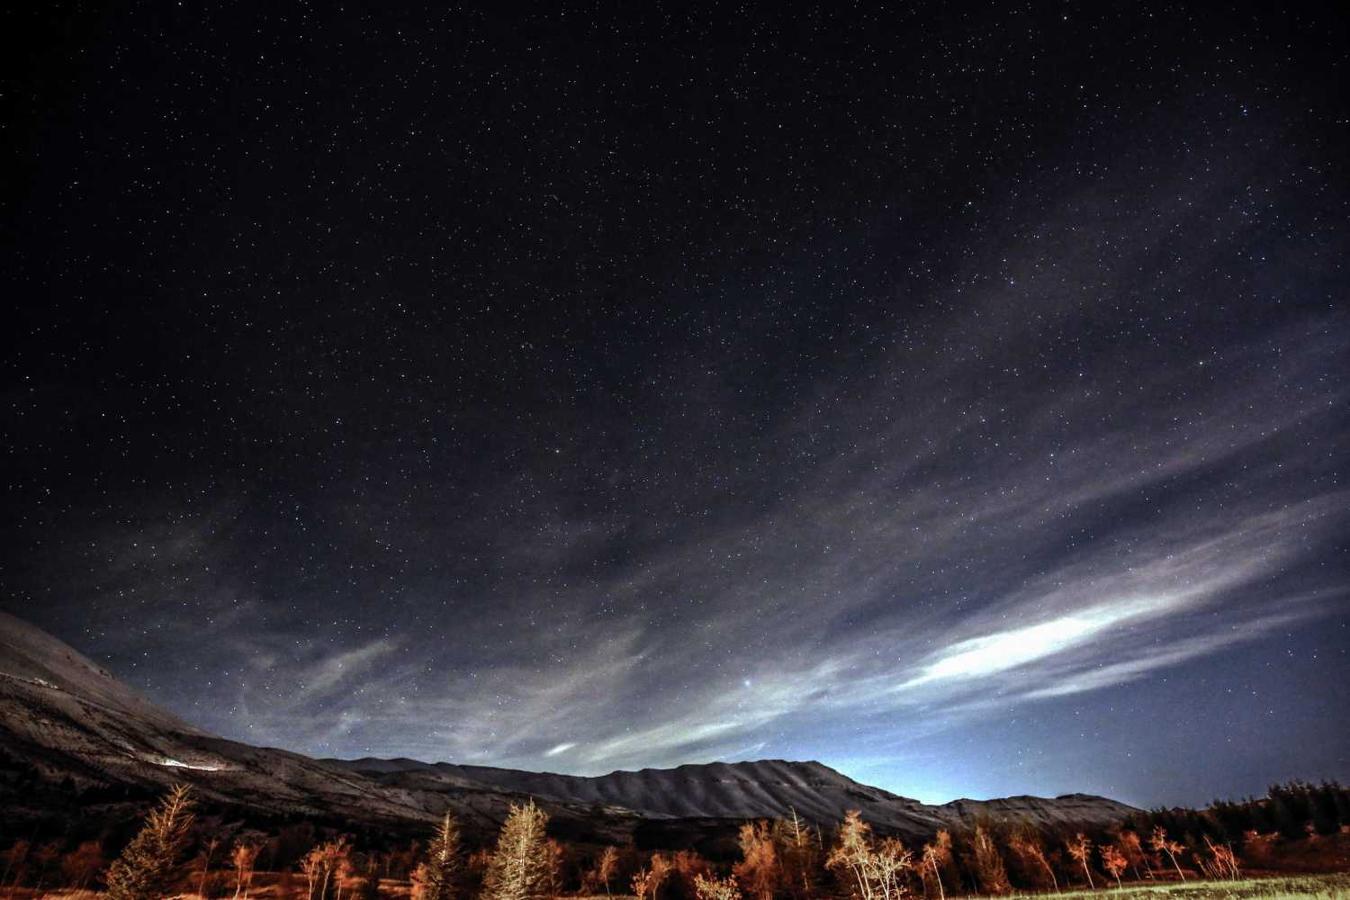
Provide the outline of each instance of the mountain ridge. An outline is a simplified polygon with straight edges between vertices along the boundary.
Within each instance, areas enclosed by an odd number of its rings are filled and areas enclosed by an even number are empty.
[[[1013,820],[1047,827],[1110,826],[1136,810],[1112,800],[1080,794],[1051,798],[1024,796],[927,805],[857,781],[818,761],[764,760],[686,764],[668,769],[620,770],[596,777],[398,758],[318,759],[283,749],[258,747],[210,734],[156,706],[60,640],[13,616],[0,612],[0,810],[15,818],[40,819],[44,812],[20,786],[44,784],[43,801],[113,793],[150,796],[181,780],[192,784],[204,799],[249,815],[314,818],[390,829],[423,830],[447,811],[456,812],[470,832],[491,834],[512,804],[529,797],[541,802],[559,835],[605,842],[689,843],[711,833],[725,833],[730,822],[798,815],[830,827],[855,807],[878,830],[922,839],[940,828],[961,828],[980,818]],[[70,785],[66,794],[53,793],[52,785]]]
[[[320,761],[359,771],[367,771],[386,774],[423,768],[438,769],[468,769],[595,781],[620,776],[629,776],[647,773],[672,773],[687,769],[696,770],[719,765],[731,767],[777,764],[799,767],[816,767],[844,778],[859,786],[917,803],[923,803],[890,790],[861,782],[819,760],[792,760],[784,758],[764,758],[749,760],[720,760],[707,763],[684,763],[670,767],[644,767],[637,769],[616,769],[600,775],[577,775],[549,770],[522,770],[503,767],[451,762],[446,760],[432,762],[404,756],[384,757],[368,755],[354,758],[336,757],[319,757]],[[960,797],[947,801],[923,805],[943,807],[1016,800],[1087,800],[1110,799],[1082,792],[1071,792],[1050,796],[1031,794],[1020,794],[991,798]]]

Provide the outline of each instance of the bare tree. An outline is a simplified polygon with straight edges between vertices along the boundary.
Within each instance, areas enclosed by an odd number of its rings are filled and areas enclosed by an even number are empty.
[[[620,859],[619,851],[611,845],[603,848],[596,860],[592,869],[586,876],[586,880],[592,884],[603,886],[606,896],[611,896],[611,884],[617,872]]]
[[[1089,863],[1093,844],[1081,831],[1073,838],[1066,842],[1066,848],[1071,857],[1080,863],[1085,873],[1090,890],[1096,888],[1092,877]]]
[[[870,826],[863,822],[858,811],[850,811],[840,829],[838,841],[827,858],[826,867],[847,873],[851,891],[860,900],[896,900],[908,893],[901,877],[905,872],[913,868],[912,856],[897,839],[890,838],[874,843]]]
[[[1024,862],[1042,870],[1048,878],[1053,889],[1058,893],[1059,887],[1056,875],[1045,853],[1040,837],[1033,830],[1025,829],[1014,834],[1010,840],[1010,847]]]
[[[1206,835],[1205,842],[1210,854],[1213,869],[1218,877],[1223,877],[1232,880],[1237,880],[1240,876],[1240,870],[1236,855],[1230,846],[1225,844],[1216,844]]]
[[[327,900],[329,890],[336,884],[336,900],[340,900],[342,887],[342,875],[350,866],[350,846],[345,836],[332,841],[328,841],[311,849],[302,861],[302,867],[307,879],[309,900]]]
[[[1011,886],[1002,857],[994,840],[988,829],[982,824],[976,826],[972,840],[974,866],[981,888],[989,894],[1004,894],[1011,891]]]
[[[206,883],[210,870],[210,865],[215,852],[221,842],[219,837],[212,835],[203,843],[202,864],[198,887],[198,895],[206,897]]]
[[[649,900],[651,891],[650,880],[650,870],[644,866],[637,869],[632,876],[630,885],[633,893],[638,900]]]
[[[945,890],[941,876],[941,870],[951,864],[953,858],[952,849],[952,840],[949,832],[944,829],[937,832],[934,841],[923,846],[921,859],[922,871],[925,877],[930,875],[937,887],[939,900],[945,900]]]
[[[651,856],[649,866],[640,869],[633,877],[632,884],[634,892],[640,900],[656,900],[660,888],[670,875],[674,868],[671,860],[667,855],[656,853]]]
[[[772,834],[766,822],[744,823],[739,830],[739,843],[743,859],[733,867],[733,873],[748,894],[756,900],[772,900],[781,882],[781,871]]]
[[[875,900],[877,895],[875,883],[871,876],[872,854],[871,827],[861,820],[860,811],[848,811],[839,832],[837,841],[826,860],[826,867],[833,870],[840,870],[848,873],[853,893],[861,900]]]
[[[734,878],[718,878],[714,876],[705,877],[702,873],[694,876],[694,889],[697,900],[742,900],[742,895],[739,887]]]
[[[245,841],[238,841],[231,850],[231,861],[234,868],[236,885],[234,895],[237,900],[247,900],[257,858],[261,849],[261,844]]]
[[[1176,854],[1184,851],[1184,846],[1178,842],[1170,841],[1166,831],[1162,826],[1155,826],[1150,838],[1150,846],[1155,852],[1164,853],[1170,858],[1181,880],[1185,882],[1186,878],[1179,864]]]

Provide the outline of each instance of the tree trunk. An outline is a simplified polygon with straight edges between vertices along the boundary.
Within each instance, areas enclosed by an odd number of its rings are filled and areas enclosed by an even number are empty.
[[[1056,893],[1060,891],[1057,880],[1057,878],[1052,868],[1046,860],[1042,857],[1042,862],[1047,872],[1051,878],[1053,887]]]

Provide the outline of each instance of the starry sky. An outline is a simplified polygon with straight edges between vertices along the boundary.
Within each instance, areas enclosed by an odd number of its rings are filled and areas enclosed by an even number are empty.
[[[858,779],[926,800],[1085,790],[1140,804],[1200,803],[1293,777],[1350,779],[1349,437],[1347,26],[1329,6],[1146,3],[916,4],[793,12],[652,4],[516,15],[494,7],[402,11],[378,4],[50,4],[3,14],[20,41],[3,84],[4,383],[0,606],[45,627],[176,713],[229,737],[321,755],[391,755],[583,773],[721,759],[816,758]]]

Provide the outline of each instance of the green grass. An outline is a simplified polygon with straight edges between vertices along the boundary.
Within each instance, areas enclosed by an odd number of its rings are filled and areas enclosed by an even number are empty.
[[[1318,900],[1336,900],[1350,897],[1350,872],[1327,875],[1306,875],[1245,879],[1237,881],[1204,881],[1172,882],[1154,885],[1137,885],[1093,891],[1083,890],[1066,891],[1060,894],[1014,895],[1059,898],[1067,900],[1159,900],[1166,897],[1175,900],[1283,900],[1287,898],[1314,898]]]

